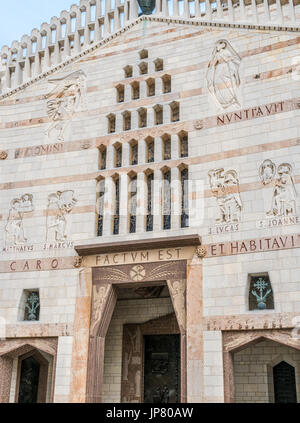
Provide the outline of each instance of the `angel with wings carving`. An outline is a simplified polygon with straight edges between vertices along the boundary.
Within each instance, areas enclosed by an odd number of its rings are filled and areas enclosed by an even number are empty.
[[[72,73],[64,77],[60,77],[51,79],[47,82],[56,84],[55,88],[44,98],[48,99],[47,104],[47,113],[51,122],[45,133],[49,136],[54,129],[58,132],[58,141],[63,141],[63,136],[67,123],[72,117],[74,113],[79,107],[83,95],[86,75],[80,70]]]

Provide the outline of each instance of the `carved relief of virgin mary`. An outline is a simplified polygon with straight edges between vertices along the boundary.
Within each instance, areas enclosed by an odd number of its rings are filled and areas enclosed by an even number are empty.
[[[234,104],[240,106],[237,96],[237,89],[240,85],[240,81],[239,68],[241,61],[240,57],[227,40],[222,39],[217,41],[210,60],[206,76],[208,90],[215,100],[225,109]]]

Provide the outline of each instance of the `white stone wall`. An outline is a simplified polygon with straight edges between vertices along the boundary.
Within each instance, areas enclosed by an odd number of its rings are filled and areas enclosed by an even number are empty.
[[[203,401],[206,402],[216,402],[214,403],[224,402],[224,391],[223,368],[222,338],[221,331],[203,331],[203,343],[204,347],[203,349],[204,353],[203,357],[204,377],[204,384]]]
[[[68,233],[69,240],[81,244],[85,242],[105,242],[199,233],[204,244],[295,233],[299,230],[299,224],[269,229],[258,229],[257,222],[264,218],[271,204],[272,186],[263,189],[262,184],[252,188],[259,180],[258,169],[263,160],[269,158],[277,165],[285,161],[292,165],[298,191],[300,166],[299,146],[280,148],[268,147],[273,142],[283,141],[300,136],[299,109],[223,126],[199,130],[193,128],[193,120],[203,119],[224,113],[211,98],[208,92],[205,79],[208,64],[217,39],[228,39],[236,51],[243,56],[240,69],[242,82],[240,99],[241,109],[300,97],[300,84],[289,71],[298,52],[298,44],[288,45],[247,56],[249,51],[289,40],[294,41],[299,33],[222,28],[203,28],[152,22],[147,22],[146,30],[142,22],[128,30],[111,43],[63,69],[64,75],[81,68],[87,76],[87,93],[82,109],[75,113],[65,135],[64,146],[78,141],[76,151],[33,157],[14,159],[15,149],[57,143],[57,136],[46,137],[45,131],[49,123],[21,125],[23,120],[47,117],[45,96],[54,86],[43,79],[0,102],[1,125],[0,130],[0,148],[9,152],[8,158],[0,163],[0,183],[5,184],[0,191],[0,260],[6,261],[69,256],[75,255],[74,249],[43,250],[46,232],[46,211],[48,194],[73,189],[78,209],[70,214],[71,227]],[[116,102],[115,85],[124,79],[124,66],[132,64],[134,77],[138,77],[139,52],[143,47],[149,50],[149,77],[157,77],[158,88],[161,75],[172,71],[172,94],[180,104],[180,122],[190,121],[189,142],[189,156],[194,158],[212,155],[189,167],[190,179],[201,182],[205,191],[202,209],[197,206],[195,215],[191,213],[190,228],[165,231],[161,230],[151,233],[124,234],[117,237],[96,238],[96,177],[98,173],[98,151],[94,144],[97,138],[107,135],[107,115],[114,112],[117,116],[117,128],[120,128],[121,108]],[[275,313],[300,312],[299,265],[300,257],[297,249],[208,259],[203,260],[203,303],[205,316],[242,314],[250,313],[247,308],[248,295],[247,291],[248,273],[269,272],[274,292]],[[23,289],[39,288],[41,303],[40,323],[72,323],[74,319],[78,269],[52,271],[13,273],[0,273],[0,315],[10,324],[16,324],[19,304]],[[208,228],[214,228],[219,209],[215,198],[210,195],[208,171],[219,168],[237,170],[240,184],[246,186],[240,194],[243,206],[242,217],[238,232],[210,236]],[[23,218],[24,230],[29,244],[34,243],[35,252],[3,252],[5,229],[11,200],[27,193],[33,194],[34,213]],[[205,397],[222,400],[221,368],[213,374],[211,362],[220,357],[220,332],[205,335]],[[66,400],[69,390],[70,354],[62,353],[64,341],[63,337],[59,342],[55,401]],[[106,377],[105,388],[106,399],[117,401],[119,397],[119,375]],[[156,103],[167,107],[170,102],[159,90],[147,106],[149,114]],[[155,74],[153,62],[158,56],[164,60],[164,71],[159,77]],[[128,105],[128,110],[136,114],[142,100],[150,100],[143,97]],[[102,141],[110,145],[117,140],[124,143],[124,133],[120,133],[113,141],[108,137]],[[267,144],[263,152],[253,153],[249,148],[261,144]],[[229,157],[229,150],[244,149],[237,157]],[[93,144],[89,150],[80,147],[88,138]],[[270,72],[266,77],[255,79],[255,75]],[[187,90],[199,90],[192,97]],[[136,130],[131,137],[138,138],[140,133]],[[134,313],[132,317],[134,323],[140,313]],[[157,169],[167,163],[155,163]],[[120,367],[120,343],[117,361]],[[170,123],[166,112],[164,124]],[[282,75],[275,72],[286,68]],[[224,111],[230,113],[238,107]],[[149,312],[147,319],[155,315]]]
[[[120,403],[121,391],[122,348],[123,325],[131,323],[143,323],[156,318],[172,313],[174,310],[170,298],[157,298],[159,299],[139,300],[126,300],[118,301],[107,333],[105,344],[104,369],[103,402],[107,403],[111,402]]]
[[[54,401],[56,403],[67,403],[69,399],[70,386],[71,374],[72,354],[73,338],[72,336],[62,336],[58,338],[58,346],[56,366],[55,380]]]
[[[46,324],[47,323],[73,323],[75,310],[76,297],[77,275],[78,270],[62,270],[42,272],[34,272],[14,273],[6,274],[0,273],[0,316],[5,319],[7,324],[18,324],[18,308],[20,303],[23,290],[39,288],[40,302],[40,319],[38,323]],[[32,322],[22,322],[22,324],[32,324]]]
[[[300,293],[299,289],[300,275],[299,271],[300,263],[300,252],[296,250],[274,251],[251,254],[245,254],[207,259],[204,263],[203,272],[203,297],[204,313],[206,316],[223,315],[253,314],[257,313],[262,314],[261,310],[253,311],[249,311],[248,304],[249,293],[248,288],[248,274],[268,272],[272,286],[274,298],[274,310],[264,310],[263,314],[274,313],[300,312]]]
[[[300,402],[300,352],[290,347],[266,340],[234,354],[235,390],[235,398],[237,403],[265,403],[274,402],[273,367],[283,361],[295,367],[296,384],[297,394],[297,402]]]

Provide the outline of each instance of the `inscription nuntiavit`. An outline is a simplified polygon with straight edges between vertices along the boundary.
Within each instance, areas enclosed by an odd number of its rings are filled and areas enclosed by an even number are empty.
[[[271,103],[269,104],[242,110],[235,112],[226,113],[222,115],[217,116],[217,125],[224,125],[241,121],[249,120],[261,117],[267,116],[284,111],[284,102],[280,102],[276,103]]]

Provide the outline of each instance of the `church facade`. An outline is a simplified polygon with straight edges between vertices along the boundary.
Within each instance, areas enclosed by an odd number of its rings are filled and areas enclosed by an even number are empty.
[[[299,0],[230,0],[222,1],[175,0],[147,1],[125,0],[83,0],[12,45],[1,49],[0,87],[0,402],[202,403],[212,402],[265,403],[300,402],[300,153],[300,80],[299,31],[300,11]]]

